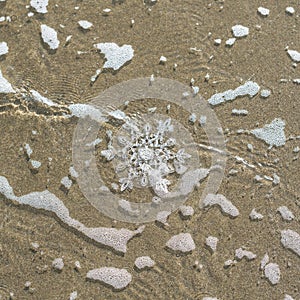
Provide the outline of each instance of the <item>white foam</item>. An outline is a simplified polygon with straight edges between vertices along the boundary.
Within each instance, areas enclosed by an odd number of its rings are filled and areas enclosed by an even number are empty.
[[[299,52],[295,50],[288,50],[287,52],[292,60],[296,62],[300,62],[300,52]]]
[[[166,244],[167,248],[168,248],[173,251],[177,252],[186,253],[193,251],[196,247],[194,241],[192,237],[189,233],[181,233],[179,234],[174,236],[170,238]]]
[[[93,25],[92,23],[86,20],[80,20],[78,23],[80,27],[86,30],[91,28]]]
[[[286,294],[285,293],[284,300],[293,300],[295,299],[290,296],[291,295]]]
[[[39,169],[41,166],[41,162],[34,160],[30,159],[30,162],[32,166],[32,168],[37,169]]]
[[[109,247],[119,252],[125,253],[127,250],[127,244],[130,239],[137,235],[142,233],[145,227],[146,226],[140,226],[137,230],[133,231],[123,228],[119,229],[102,227],[90,228],[78,221],[70,217],[68,208],[64,204],[62,201],[53,194],[47,190],[40,192],[34,192],[18,197],[14,196],[13,190],[4,176],[0,176],[0,193],[10,200],[14,200],[23,205],[28,205],[34,208],[53,212],[61,221],[85,235],[96,242]]]
[[[106,118],[105,118],[100,110],[94,106],[87,104],[72,104],[68,107],[71,112],[71,115],[79,118],[83,118],[88,116],[92,119],[99,122],[104,121],[106,121]]]
[[[222,40],[219,38],[214,40],[214,44],[218,46],[221,44]]]
[[[48,0],[31,0],[30,3],[31,6],[39,13],[40,13],[44,14],[48,12],[47,9],[48,4]]]
[[[259,7],[258,9],[258,13],[263,16],[265,17],[269,15],[270,11],[269,9],[263,7]]]
[[[281,242],[284,247],[292,251],[300,257],[300,235],[296,232],[292,230],[288,229],[289,230],[285,230],[281,231]]]
[[[167,62],[167,58],[165,56],[161,56],[159,61],[160,61],[161,64],[165,64]]]
[[[106,284],[112,287],[116,290],[120,290],[123,289],[128,286],[128,285],[132,280],[132,275],[125,269],[121,269],[113,267],[102,267],[102,268],[91,270],[87,273],[86,277],[92,280],[96,280]]]
[[[255,210],[255,207],[251,212],[249,216],[250,219],[253,220],[261,220],[263,219],[263,215],[259,213]]]
[[[33,152],[29,144],[26,143],[24,147],[27,155],[28,157],[29,159],[30,157]]]
[[[266,89],[262,89],[264,90],[261,90],[260,96],[263,98],[267,98],[271,95],[271,91]]]
[[[126,114],[122,111],[120,110],[116,110],[109,112],[109,115],[116,119],[120,120],[124,120],[126,118]]]
[[[9,49],[6,42],[0,42],[0,56],[4,55],[8,53]]]
[[[135,264],[134,262],[136,268],[140,270],[148,269],[153,267],[155,264],[155,262],[148,256],[142,256],[137,258],[136,257]]]
[[[251,130],[251,133],[255,135],[258,138],[263,140],[272,147],[272,146],[276,146],[277,147],[285,145],[286,139],[284,131],[285,126],[285,122],[281,119],[279,118],[275,118],[271,123],[266,125],[262,128]]]
[[[230,38],[226,40],[225,45],[229,47],[233,46],[236,40],[236,38]]]
[[[295,13],[295,9],[292,7],[286,7],[286,11],[285,9],[286,13],[287,13],[291,15],[293,15]]]
[[[123,66],[124,64],[132,59],[134,55],[134,51],[131,45],[125,45],[121,46],[121,47],[114,43],[99,43],[94,45],[97,49],[98,49],[104,54],[107,61],[105,63],[103,67],[104,68],[111,68],[115,70],[117,70]]]
[[[64,265],[63,259],[61,258],[57,258],[53,260],[52,265],[53,268],[60,271],[63,269]]]
[[[15,91],[12,86],[3,76],[1,70],[0,71],[0,93],[15,93]]]
[[[279,282],[280,278],[280,269],[278,265],[279,264],[272,263],[270,263],[265,266],[264,271],[265,276],[269,281],[272,285],[276,285]]]
[[[241,38],[247,36],[249,33],[249,28],[241,25],[236,25],[232,27],[232,31],[234,36],[237,38]]]
[[[283,220],[287,221],[291,221],[295,218],[293,213],[285,206],[280,206],[277,210],[280,214]]]
[[[239,97],[247,96],[254,97],[258,92],[260,88],[258,84],[252,81],[247,81],[242,85],[238,87],[234,90],[228,90],[224,92],[215,94],[209,99],[208,100],[209,104],[213,105],[217,105],[227,101],[232,101]]]
[[[210,248],[212,252],[215,252],[217,248],[217,244],[219,240],[217,237],[210,236],[206,238],[206,245]]]
[[[232,109],[232,114],[235,115],[244,115],[242,116],[248,115],[248,111],[244,109]]]
[[[156,221],[164,225],[168,225],[167,221],[169,216],[171,215],[171,211],[162,211],[158,212],[156,217]]]
[[[179,207],[179,211],[182,218],[185,219],[192,217],[194,215],[194,211],[193,207],[184,205],[183,205]]]
[[[69,173],[71,177],[75,179],[79,177],[79,174],[78,173],[72,165],[69,169]]]
[[[57,106],[57,104],[47,98],[43,96],[38,92],[32,89],[30,91],[31,95],[32,94],[34,102],[35,101],[40,102],[46,105],[51,106]]]
[[[204,200],[203,203],[204,207],[211,207],[217,205],[221,208],[222,212],[234,218],[235,216],[236,218],[239,214],[239,212],[237,208],[224,196],[220,194],[208,194]]]
[[[77,291],[74,291],[70,294],[69,299],[70,300],[76,300],[78,295]]]
[[[70,180],[68,176],[66,176],[61,179],[61,184],[68,190],[71,188],[72,184],[72,180]]]
[[[257,255],[250,251],[245,250],[241,248],[239,248],[235,250],[235,258],[238,260],[240,260],[244,258],[245,257],[248,261],[249,259],[249,261],[254,259],[258,256]]]
[[[58,48],[60,43],[57,37],[57,32],[52,28],[44,24],[42,24],[41,27],[41,35],[44,42],[48,45],[50,49],[55,50]]]
[[[260,263],[260,270],[263,270],[268,263],[269,261],[269,257],[267,253],[266,253],[262,259]]]

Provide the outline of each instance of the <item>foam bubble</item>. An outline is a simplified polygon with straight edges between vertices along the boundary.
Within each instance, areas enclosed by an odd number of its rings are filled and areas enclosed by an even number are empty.
[[[132,275],[125,269],[121,269],[113,267],[102,267],[102,268],[91,270],[87,273],[86,277],[89,279],[99,281],[108,285],[112,287],[116,290],[120,290],[123,289],[128,286],[128,285],[132,280]]]
[[[103,53],[104,53],[106,60],[107,60],[104,65],[103,68],[111,68],[115,70],[117,70],[123,66],[124,64],[132,59],[134,55],[134,51],[131,45],[125,45],[121,46],[121,47],[114,43],[100,43],[93,45],[98,49]]]

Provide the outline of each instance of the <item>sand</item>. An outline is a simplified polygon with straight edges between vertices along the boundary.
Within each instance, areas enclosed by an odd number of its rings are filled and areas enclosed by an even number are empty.
[[[189,86],[191,81],[206,101],[216,94],[235,89],[250,80],[258,84],[261,90],[272,91],[267,98],[261,97],[259,92],[251,98],[247,95],[212,107],[222,127],[226,143],[227,162],[223,179],[218,191],[238,209],[239,215],[234,218],[223,214],[218,207],[203,209],[198,203],[208,179],[194,189],[185,203],[195,210],[190,218],[183,219],[177,209],[170,215],[166,225],[148,222],[144,231],[128,242],[126,254],[119,253],[94,241],[65,223],[52,213],[20,205],[0,194],[0,299],[69,299],[77,294],[77,299],[202,299],[206,297],[221,299],[283,299],[288,294],[294,299],[300,298],[300,257],[281,243],[281,230],[292,230],[300,235],[299,152],[292,150],[300,146],[299,105],[299,67],[286,50],[300,51],[299,24],[299,5],[295,2],[223,1],[115,1],[102,3],[95,1],[49,1],[46,13],[39,13],[26,2],[6,0],[0,3],[0,42],[6,42],[9,49],[0,59],[0,71],[17,93],[0,93],[0,176],[6,177],[18,197],[36,191],[48,190],[59,198],[69,210],[71,216],[86,226],[135,230],[141,225],[114,220],[93,207],[81,191],[77,178],[71,176],[69,169],[72,164],[72,139],[79,117],[70,116],[70,104],[87,104],[96,96],[110,87],[128,80],[153,76],[153,87],[159,77],[168,78]],[[150,188],[127,190],[123,193],[113,190],[111,183],[118,183],[119,178],[114,172],[113,162],[105,162],[100,152],[107,148],[106,129],[116,133],[119,122],[108,122],[98,135],[103,141],[96,145],[95,155],[101,176],[113,194],[138,203],[154,195]],[[210,168],[212,150],[204,147],[210,145],[204,131],[197,120],[194,125],[189,120],[191,113],[172,103],[168,116],[184,125],[197,143],[203,145],[197,150],[203,168]],[[132,275],[131,282],[122,290],[114,290],[111,286],[85,278],[89,271],[106,267],[125,269]],[[120,46],[131,45],[134,52],[133,58],[116,70],[104,68],[105,58],[94,45],[99,43],[114,43]],[[277,118],[285,121],[285,142],[272,147],[252,134],[251,130],[262,128]],[[144,100],[121,108],[128,115],[147,112],[149,108],[157,113],[166,114],[166,104],[158,99]],[[175,253],[166,249],[167,240],[181,233],[189,233],[195,244],[195,250],[185,253]],[[259,265],[266,253],[269,257],[269,264],[279,266],[280,280],[272,285]],[[49,49],[41,37],[40,30],[42,23],[54,29],[60,42],[57,49]],[[140,272],[134,267],[135,259],[146,255],[155,261],[154,267]],[[235,24],[249,28],[248,36],[237,38],[232,46],[224,44],[233,37],[232,28]],[[257,255],[254,259],[243,258],[234,262],[237,248]],[[285,205],[295,217],[291,220],[282,218],[277,210]],[[218,238],[216,252],[205,245],[208,237]],[[31,90],[36,91],[51,102],[34,101]],[[52,267],[52,261],[62,257],[64,265],[60,271]],[[91,22],[93,26],[85,30],[78,25],[79,20]],[[262,6],[270,10],[269,15],[263,17],[257,10]],[[253,208],[264,218],[249,218]],[[73,183],[62,186],[61,180],[67,176]],[[286,6],[293,6],[296,13],[286,13]],[[232,114],[232,110],[245,110],[247,114]],[[26,153],[26,143],[33,150],[29,157]],[[232,260],[230,267],[224,267],[224,262]],[[42,163],[34,169],[35,161]],[[160,63],[162,55],[167,59]]]

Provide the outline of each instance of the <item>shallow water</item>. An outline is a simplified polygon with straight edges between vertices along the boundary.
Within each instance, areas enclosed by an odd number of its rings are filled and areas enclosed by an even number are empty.
[[[17,92],[13,94],[0,94],[0,123],[2,138],[0,145],[0,176],[6,177],[16,196],[47,190],[60,199],[68,209],[71,217],[88,227],[103,227],[134,230],[141,225],[114,220],[92,206],[80,188],[79,180],[73,177],[71,189],[62,186],[61,181],[64,176],[71,178],[69,169],[73,162],[73,135],[79,120],[76,116],[70,116],[70,103],[86,104],[108,88],[128,80],[154,76],[153,87],[160,77],[172,79],[189,87],[192,77],[205,101],[215,94],[236,88],[249,80],[256,82],[261,88],[272,91],[268,98],[260,98],[260,90],[253,98],[241,97],[212,108],[222,128],[226,145],[227,159],[224,176],[218,192],[226,197],[240,211],[236,219],[222,213],[218,207],[202,209],[198,205],[208,179],[199,184],[184,203],[193,207],[196,213],[188,220],[183,220],[177,210],[170,215],[165,226],[156,222],[146,223],[145,231],[128,242],[125,255],[105,246],[66,224],[63,220],[53,213],[18,204],[0,194],[0,299],[68,299],[73,291],[77,291],[79,299],[203,299],[210,296],[219,299],[284,299],[285,294],[300,300],[300,280],[299,255],[285,248],[280,241],[282,230],[291,229],[299,234],[299,158],[300,136],[298,95],[300,85],[292,81],[300,77],[299,68],[286,53],[286,47],[300,52],[299,25],[299,6],[296,2],[268,4],[270,15],[262,18],[256,11],[262,3],[255,1],[186,1],[178,3],[171,1],[159,1],[155,4],[150,1],[133,1],[98,3],[91,1],[58,2],[50,0],[47,14],[38,14],[28,3],[7,0],[0,4],[0,16],[11,16],[11,21],[0,22],[0,42],[6,41],[10,51],[0,58],[0,70]],[[201,167],[209,168],[213,153],[203,129],[198,123],[192,124],[188,121],[190,113],[179,106],[157,99],[143,100],[127,106],[123,103],[119,108],[136,120],[150,108],[157,107],[156,113],[163,114],[181,123],[189,132],[197,144]],[[94,149],[99,173],[112,194],[136,202],[153,197],[153,190],[148,188],[122,192],[113,190],[110,184],[119,180],[112,163],[104,160],[100,152],[107,147],[106,129],[116,133],[121,123],[111,119],[97,135],[104,140]],[[105,57],[92,45],[105,42],[132,45],[135,56],[117,71],[103,70],[95,81],[91,83],[91,77],[105,64]],[[130,284],[121,291],[116,291],[104,284],[86,279],[87,271],[103,267],[125,268],[133,276]],[[270,148],[267,144],[249,132],[269,124],[276,118],[284,119],[286,140],[283,146]],[[196,246],[192,253],[180,254],[165,249],[166,242],[173,236],[183,232],[191,234]],[[278,264],[281,274],[279,282],[273,286],[260,269],[260,263],[266,252],[271,262]],[[40,24],[46,24],[57,31],[60,44],[57,51],[49,51],[40,35]],[[225,41],[232,36],[231,27],[238,24],[249,27],[249,35],[236,41],[232,47],[225,47]],[[256,254],[256,258],[249,261],[244,258],[225,269],[224,262],[235,257],[235,250],[241,247]],[[135,258],[146,255],[150,256],[156,263],[152,269],[138,272],[134,266]],[[32,88],[58,105],[51,106],[33,100]],[[295,215],[292,221],[284,220],[276,210],[284,205]],[[204,243],[209,235],[218,238],[217,250],[213,253]],[[64,267],[60,273],[52,268],[52,260],[63,257]],[[94,24],[90,30],[84,31],[78,27],[78,20],[88,20]],[[248,217],[254,207],[263,216],[263,220],[255,221]],[[246,116],[232,114],[232,109],[243,109],[249,111]],[[110,107],[114,98],[102,108],[106,113],[118,107]],[[30,159],[42,162],[38,171],[32,167]],[[289,16],[284,10],[289,4],[297,11]],[[29,144],[33,152],[28,158],[24,145]],[[274,174],[280,176],[280,183],[273,182]],[[159,63],[161,55],[167,58],[166,64]],[[80,261],[81,269],[75,270],[75,261]],[[219,46],[213,44],[216,38],[223,40]],[[111,8],[111,12],[103,16],[104,8]],[[33,242],[39,243],[38,249],[33,249]],[[28,281],[32,283],[28,289],[23,286]],[[27,15],[29,11],[35,12],[31,18]],[[72,34],[70,43],[64,42]],[[258,174],[262,179],[254,180]]]

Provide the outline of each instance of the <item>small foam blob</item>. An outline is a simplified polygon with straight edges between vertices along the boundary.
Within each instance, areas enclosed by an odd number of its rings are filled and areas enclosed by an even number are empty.
[[[192,86],[191,89],[192,87],[192,91],[194,96],[198,94],[200,89],[198,86]]]
[[[79,175],[77,171],[75,170],[74,166],[71,166],[69,169],[69,173],[71,177],[75,179],[79,177]]]
[[[0,42],[0,56],[4,55],[8,53],[9,49],[6,42]]]
[[[273,146],[279,147],[285,145],[286,139],[284,131],[285,126],[285,122],[281,119],[279,118],[275,118],[271,123],[266,125],[262,128],[255,129],[250,131],[250,132],[258,138],[263,140],[272,147]]]
[[[236,40],[236,38],[230,38],[226,40],[225,45],[229,47],[233,46]]]
[[[175,252],[186,253],[188,253],[194,250],[195,250],[196,247],[194,241],[192,237],[189,233],[180,233],[180,234],[172,236],[167,242],[166,245],[167,248]]]
[[[238,262],[236,260],[232,260],[230,259],[224,262],[224,268],[228,268],[236,264]]]
[[[258,11],[258,12],[261,16],[266,17],[269,15],[270,11],[269,9],[263,7],[259,7],[257,11]]]
[[[179,212],[182,219],[187,219],[191,218],[194,214],[194,210],[193,207],[184,205],[181,205],[179,208]]]
[[[224,92],[215,94],[210,98],[208,100],[209,104],[214,105],[212,106],[218,105],[224,102],[228,101],[232,101],[239,97],[247,96],[254,97],[258,92],[260,88],[260,86],[256,83],[252,81],[247,81],[242,85],[238,87],[234,90],[228,90]]]
[[[247,36],[249,33],[249,28],[241,25],[236,25],[232,27],[232,30],[234,37],[239,38],[241,38]]]
[[[218,38],[219,39],[216,39],[214,40],[214,44],[218,46],[221,44],[222,40]]]
[[[239,211],[238,210],[224,195],[220,194],[208,194],[204,200],[203,202],[203,206],[206,207],[211,207],[216,205],[220,207],[223,213],[230,216],[234,218],[238,216],[239,215]]]
[[[142,256],[137,258],[136,257],[135,264],[134,262],[136,268],[139,270],[143,270],[152,268],[155,264],[155,262],[148,256]]]
[[[290,250],[296,254],[300,257],[300,235],[296,232],[292,230],[289,229],[281,231],[281,242],[284,247]]]
[[[253,208],[249,216],[250,219],[254,221],[258,221],[263,219],[263,215],[257,212],[255,208]]]
[[[61,184],[68,190],[71,188],[72,184],[72,180],[70,180],[68,176],[66,176],[61,179]]]
[[[41,35],[44,42],[45,43],[49,46],[50,49],[54,50],[58,49],[60,43],[57,37],[57,32],[52,28],[44,24],[42,24],[41,27]]]
[[[232,114],[235,115],[240,115],[244,116],[248,115],[248,111],[244,109],[232,109]]]
[[[260,270],[263,270],[268,263],[269,261],[269,257],[267,253],[266,253],[262,259],[260,263]]]
[[[287,221],[291,221],[294,220],[295,217],[293,213],[285,206],[281,206],[277,208],[277,210],[280,214],[283,220]]]
[[[38,92],[32,89],[31,88],[30,92],[33,98],[33,100],[44,104],[48,106],[57,106],[57,104],[47,98],[43,96]]]
[[[264,271],[265,276],[269,281],[272,285],[277,285],[280,279],[280,269],[278,265],[279,264],[271,263],[270,263],[265,266]]]
[[[121,290],[128,286],[128,285],[132,280],[132,275],[125,269],[121,269],[113,267],[102,267],[102,268],[91,270],[87,273],[86,277],[91,280],[99,281],[108,285],[112,287],[116,290]]]
[[[30,158],[30,162],[33,169],[39,169],[41,166],[41,162],[35,160],[31,160]]]
[[[292,15],[295,13],[295,9],[292,7],[286,7],[286,10],[285,10],[287,14]]]
[[[29,144],[26,143],[24,147],[27,155],[28,157],[29,159],[30,157],[33,152]]]
[[[104,121],[106,121],[106,118],[105,118],[100,110],[94,106],[87,104],[72,104],[68,107],[71,112],[71,116],[75,116],[79,118],[84,118],[88,116],[92,119],[99,122]]]
[[[210,236],[206,238],[206,244],[210,249],[213,253],[215,252],[217,248],[217,244],[219,240],[218,238],[213,236]]]
[[[16,92],[13,88],[11,84],[3,77],[1,70],[0,71],[0,94],[3,93],[14,93]]]
[[[157,222],[162,224],[164,225],[168,225],[167,221],[169,216],[170,216],[171,212],[172,211],[161,211],[157,213],[156,220]]]
[[[255,259],[257,256],[257,255],[250,251],[242,249],[243,248],[239,248],[235,250],[235,258],[238,260],[243,260],[241,259],[245,258],[250,261],[251,260]]]
[[[205,125],[207,121],[207,117],[205,115],[201,115],[199,121],[200,126],[203,126],[201,127],[205,126]]]
[[[55,270],[62,271],[62,270],[64,267],[64,263],[62,258],[57,258],[53,260],[52,265],[52,266]]]
[[[81,265],[79,261],[75,261],[74,266],[76,271],[79,271],[81,269]]]
[[[70,300],[76,300],[78,296],[78,295],[77,291],[74,291],[70,294],[69,299]]]
[[[300,62],[300,52],[299,52],[295,50],[288,50],[287,52],[292,60],[296,62]]]
[[[266,89],[262,89],[264,90],[261,90],[260,96],[263,98],[267,98],[271,95],[271,91]]]
[[[290,296],[291,295],[286,294],[285,293],[284,300],[293,300],[295,299]]]
[[[48,4],[48,0],[31,0],[30,3],[31,7],[33,7],[36,11],[36,12],[40,13],[45,14],[48,12],[47,9]]]
[[[123,66],[126,63],[132,59],[134,55],[134,51],[131,45],[124,45],[120,47],[115,43],[99,43],[94,45],[94,46],[102,52],[105,56],[106,61],[103,67],[104,68],[111,68],[115,70],[117,70]]]
[[[108,113],[110,116],[116,119],[121,120],[125,120],[126,116],[126,114],[122,111],[118,109],[119,110],[115,110]]]
[[[86,30],[91,28],[93,25],[92,23],[86,20],[80,20],[78,23],[81,28]]]
[[[165,56],[161,56],[159,61],[161,65],[162,64],[165,64],[167,62],[167,58]]]

